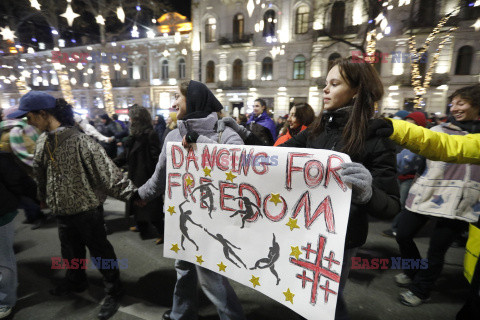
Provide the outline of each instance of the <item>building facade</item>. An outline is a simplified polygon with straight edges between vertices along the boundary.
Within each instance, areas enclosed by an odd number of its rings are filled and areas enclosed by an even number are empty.
[[[181,16],[175,13],[169,13],[183,29],[179,31],[168,21],[164,21],[169,27],[158,25],[158,36],[151,38],[133,39],[115,42],[107,42],[105,46],[99,44],[75,47],[61,48],[17,55],[1,57],[0,80],[2,84],[0,102],[2,109],[17,105],[21,96],[17,89],[15,81],[22,76],[31,89],[45,91],[57,97],[62,97],[58,76],[54,64],[58,65],[67,72],[73,96],[73,106],[82,112],[94,116],[105,112],[105,102],[101,74],[101,65],[108,65],[112,87],[115,110],[121,119],[129,113],[127,107],[135,103],[150,109],[153,114],[168,114],[178,83],[189,78],[192,72],[190,55],[191,41],[190,36],[191,24]]]
[[[207,83],[227,109],[235,116],[238,111],[249,113],[256,98],[265,98],[275,115],[285,115],[293,102],[309,102],[316,111],[321,109],[324,82],[331,63],[335,58],[352,56],[359,52],[358,46],[366,47],[367,27],[372,23],[380,25],[375,19],[381,12],[385,17],[385,24],[376,28],[383,33],[376,36],[376,53],[381,59],[374,65],[382,79],[386,90],[384,98],[378,106],[379,112],[392,113],[400,109],[412,109],[415,96],[411,81],[411,69],[409,45],[410,35],[415,35],[418,49],[423,45],[438,22],[448,13],[453,14],[433,40],[427,52],[425,63],[419,63],[421,76],[424,77],[438,52],[438,61],[430,72],[432,78],[424,96],[422,107],[425,111],[445,113],[449,94],[463,86],[479,83],[480,63],[480,7],[474,7],[475,1],[395,0],[381,2],[358,0],[336,1],[319,0],[313,1],[300,0],[256,1],[205,0],[192,2],[193,33],[192,38],[193,78]],[[451,39],[443,44],[441,50],[436,49],[451,26],[458,26]]]
[[[315,76],[319,72],[312,64],[312,48],[317,33],[312,27],[314,12],[314,1],[256,1],[253,10],[247,7],[248,1],[233,1],[207,0],[205,1],[192,1],[192,13],[193,31],[192,38],[193,78],[206,83],[225,107],[226,111],[234,115],[251,112],[254,100],[258,98],[265,99],[269,108],[276,116],[285,115],[293,102],[309,102],[317,111],[320,106],[318,87]]]
[[[432,40],[423,63],[419,63],[420,76],[431,75],[430,86],[425,89],[423,109],[428,112],[446,113],[449,95],[458,88],[480,82],[480,6],[475,7],[476,0],[393,0],[377,1],[353,0],[337,1],[315,0],[193,0],[191,10],[192,24],[176,13],[169,13],[158,19],[157,36],[153,38],[133,39],[81,47],[59,48],[60,53],[70,57],[76,53],[81,56],[93,58],[82,63],[64,63],[72,89],[75,106],[98,114],[104,106],[103,90],[100,78],[100,64],[105,58],[109,66],[115,106],[120,114],[127,112],[126,106],[137,103],[149,108],[156,114],[168,112],[178,83],[184,79],[193,79],[206,83],[231,115],[251,112],[254,99],[264,98],[275,117],[287,114],[294,102],[308,102],[318,113],[321,109],[325,79],[334,58],[357,55],[360,47],[367,47],[367,28],[373,24],[378,25],[375,46],[378,61],[374,64],[385,86],[385,96],[378,106],[379,112],[392,113],[400,109],[412,109],[415,96],[411,81],[411,56],[409,48],[410,35],[415,35],[417,50],[426,42]],[[52,62],[53,53],[49,50],[1,57],[0,82],[2,92],[0,103],[3,108],[17,104],[20,96],[14,84],[17,77],[24,76],[32,90],[45,90],[56,96],[61,95]],[[452,15],[433,40],[428,36],[446,14]],[[458,26],[451,38],[439,46],[452,26]],[[430,68],[433,60],[438,60],[434,67]],[[379,23],[380,12],[384,19]]]

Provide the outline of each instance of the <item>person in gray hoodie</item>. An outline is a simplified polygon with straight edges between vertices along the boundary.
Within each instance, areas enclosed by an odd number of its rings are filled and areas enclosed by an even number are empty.
[[[218,114],[224,108],[210,90],[202,83],[191,80],[180,84],[177,90],[174,105],[177,111],[178,127],[167,135],[154,174],[138,191],[140,198],[135,202],[140,206],[162,194],[165,189],[166,159],[166,147],[168,142],[182,142],[183,146],[187,148],[193,143],[215,143],[243,145],[243,141],[233,129],[226,127],[220,137],[216,130]],[[175,286],[172,309],[165,312],[162,319],[172,319],[176,320],[185,319],[194,320],[198,318],[198,309],[197,278],[200,283],[201,288],[216,307],[221,320],[244,320],[245,316],[237,296],[226,278],[212,271],[182,260],[176,260],[175,265],[177,273],[177,281]]]

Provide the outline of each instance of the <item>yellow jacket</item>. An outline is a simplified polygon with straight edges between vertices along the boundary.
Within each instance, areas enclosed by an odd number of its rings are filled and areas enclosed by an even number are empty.
[[[388,119],[393,123],[394,132],[390,137],[391,140],[408,149],[431,160],[458,163],[465,163],[480,164],[480,134],[470,134],[462,136],[458,135],[451,135],[439,132],[435,132],[402,120]]]

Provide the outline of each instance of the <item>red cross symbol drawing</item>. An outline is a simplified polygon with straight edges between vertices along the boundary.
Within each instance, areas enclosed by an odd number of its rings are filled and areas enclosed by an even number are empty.
[[[332,263],[335,264],[339,265],[340,263],[339,261],[334,259],[335,255],[336,254],[332,251],[330,251],[329,257],[324,257],[324,260],[328,261],[328,268],[326,268],[330,270],[331,268]]]
[[[331,262],[329,264],[329,268],[322,267],[322,261],[324,258],[324,253],[326,241],[326,238],[320,235],[318,243],[318,247],[315,253],[317,254],[316,256],[315,263],[301,259],[296,259],[290,256],[290,262],[305,269],[302,275],[297,274],[296,277],[302,280],[302,287],[306,286],[305,285],[306,281],[313,282],[312,286],[310,303],[314,305],[316,304],[317,296],[317,290],[319,287],[319,283],[321,276],[327,277],[327,281],[331,280],[338,283],[340,280],[340,275],[330,270]],[[329,301],[328,300],[328,293],[334,293],[336,294],[333,290],[329,289],[329,282],[327,282],[325,287],[320,287],[325,290],[325,296],[326,294],[325,302]],[[313,279],[306,277],[306,271],[313,271]],[[333,260],[334,255],[331,251],[329,259]],[[307,244],[307,250],[309,247]]]
[[[326,280],[326,282],[325,286],[320,285],[320,288],[324,290],[325,290],[324,301],[326,304],[328,301],[328,297],[329,293],[335,294],[336,295],[337,293],[329,288],[329,280]]]
[[[307,247],[302,247],[302,250],[306,252],[306,259],[309,259],[310,253],[317,254],[317,251],[311,249],[311,243],[307,243]]]

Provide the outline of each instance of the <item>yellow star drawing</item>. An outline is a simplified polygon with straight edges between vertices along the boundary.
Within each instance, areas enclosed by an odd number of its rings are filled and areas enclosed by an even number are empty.
[[[289,222],[285,224],[288,226],[289,226],[291,231],[296,228],[300,228],[299,227],[297,224],[297,219],[295,219],[289,218]]]
[[[295,257],[298,261],[299,256],[301,255],[301,251],[300,251],[298,246],[293,247],[292,245],[291,247],[291,251],[290,256],[295,256]]]
[[[176,252],[174,253],[178,253],[179,249],[180,250],[178,246],[178,244],[172,244],[172,246],[170,250]]]
[[[187,186],[190,186],[193,182],[193,180],[188,176],[185,180],[187,184]]]
[[[237,177],[237,176],[230,171],[225,173],[227,177],[226,181],[227,180],[230,180],[233,184],[233,179]]]
[[[208,167],[205,167],[203,170],[206,178],[207,176],[211,177],[210,173],[211,171],[212,170]]]
[[[254,288],[258,285],[259,286],[260,286],[259,279],[259,277],[256,277],[252,275],[252,278],[249,280],[252,284]]]
[[[276,207],[278,203],[282,202],[282,200],[280,200],[280,194],[271,193],[271,199],[268,201],[275,203],[275,205]]]
[[[202,255],[198,256],[196,256],[197,260],[197,261],[200,265],[205,261],[202,259]]]
[[[169,206],[168,210],[167,210],[172,216],[174,212],[175,213],[176,213],[175,208],[174,206]]]
[[[225,273],[226,269],[226,265],[222,264],[224,263],[222,261],[221,263],[216,265],[219,267],[219,271],[224,271]]]
[[[285,301],[290,301],[293,305],[293,297],[296,295],[291,292],[290,291],[289,287],[286,292],[283,292],[283,293],[285,296]]]

